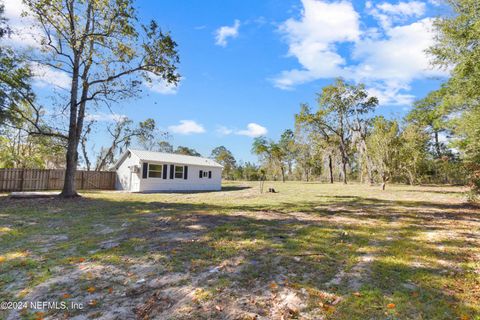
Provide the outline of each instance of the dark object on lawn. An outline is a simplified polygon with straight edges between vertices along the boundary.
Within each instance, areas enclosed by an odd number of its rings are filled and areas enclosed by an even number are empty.
[[[277,193],[275,189],[274,188],[270,188],[269,187],[268,192],[273,193]]]

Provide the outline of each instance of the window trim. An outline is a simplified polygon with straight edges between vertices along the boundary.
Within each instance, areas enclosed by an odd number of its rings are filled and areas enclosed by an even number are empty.
[[[185,173],[185,168],[184,166],[180,166],[174,165],[174,179],[184,179]],[[182,168],[182,173],[181,171],[182,176],[181,177],[177,177],[177,171],[176,169],[178,168]]]
[[[163,177],[163,168],[164,170],[163,164],[148,163],[147,172],[147,178],[162,179]],[[156,177],[150,176],[150,171],[156,172],[160,172],[160,176]],[[161,170],[150,170],[150,165],[160,166]]]
[[[142,175],[142,179],[148,179],[148,164],[147,162],[143,162],[142,165],[142,170],[141,168]]]

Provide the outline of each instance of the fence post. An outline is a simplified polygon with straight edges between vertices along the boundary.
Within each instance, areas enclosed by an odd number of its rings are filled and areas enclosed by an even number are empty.
[[[81,171],[81,188],[79,189],[83,190],[84,188],[84,171]]]
[[[47,181],[46,186],[46,190],[50,190],[50,174],[51,170],[47,170],[47,179],[46,179]]]
[[[25,169],[22,168],[21,171],[21,176],[20,180],[21,178],[20,185],[20,191],[25,191],[23,190],[24,188],[24,181]]]

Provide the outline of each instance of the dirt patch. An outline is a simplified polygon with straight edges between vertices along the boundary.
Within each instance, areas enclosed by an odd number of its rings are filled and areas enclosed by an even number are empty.
[[[351,269],[347,271],[343,268],[339,270],[331,280],[326,283],[326,287],[336,287],[340,285],[345,282],[348,289],[354,291],[358,291],[364,283],[368,283],[370,277],[371,271],[370,267],[376,258],[376,254],[372,252],[365,253],[364,252],[359,254],[357,258],[357,262]],[[378,246],[378,242],[370,242],[368,246]]]

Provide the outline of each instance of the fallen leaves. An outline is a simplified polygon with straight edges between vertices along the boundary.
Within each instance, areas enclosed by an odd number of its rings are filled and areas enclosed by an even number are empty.
[[[387,303],[387,308],[389,309],[393,309],[397,306],[393,303],[389,303],[388,305]]]
[[[335,314],[336,308],[334,307],[329,305],[325,305],[324,304],[323,309],[327,314],[332,315],[334,312]]]
[[[274,282],[273,282],[269,285],[271,290],[275,290],[278,289],[278,285]]]
[[[0,263],[2,263],[6,261],[6,258],[4,256],[0,256]]]
[[[33,319],[38,320],[43,320],[43,319],[45,315],[45,313],[43,312],[35,312],[34,316],[36,317]]]
[[[95,292],[96,290],[96,288],[94,287],[90,287],[87,289],[87,293],[88,292],[91,294]]]
[[[62,296],[63,299],[67,299],[71,298],[71,295],[67,293],[64,293]]]
[[[88,303],[88,305],[93,307],[97,305],[98,304],[97,300],[93,299],[94,300],[90,300]]]
[[[81,263],[85,262],[86,259],[84,258],[80,258],[79,257],[78,262]]]

